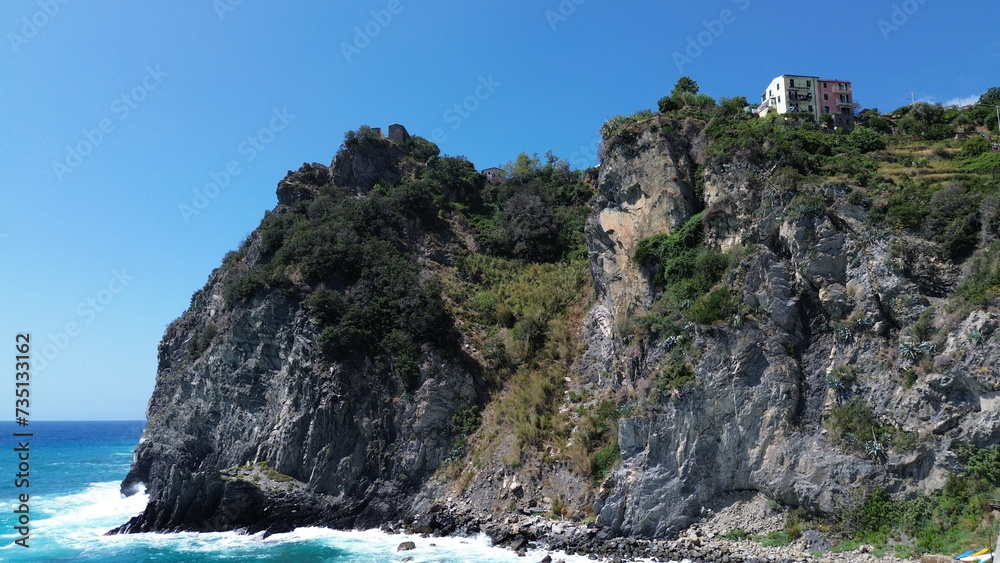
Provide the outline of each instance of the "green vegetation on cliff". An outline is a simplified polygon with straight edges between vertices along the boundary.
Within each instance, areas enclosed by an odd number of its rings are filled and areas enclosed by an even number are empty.
[[[986,545],[994,540],[996,532],[995,523],[988,517],[1000,486],[1000,449],[994,448],[985,449],[967,445],[958,447],[956,453],[961,465],[960,471],[949,475],[943,489],[906,500],[896,500],[883,489],[877,488],[848,506],[838,516],[837,527],[854,539],[878,546],[883,546],[903,536],[913,538],[913,546],[918,552],[941,553],[958,553],[970,547]]]
[[[759,287],[743,287],[747,261],[761,248],[793,263],[815,260],[837,235],[852,241],[843,279],[796,278],[797,299],[811,299],[808,318],[786,320],[810,324],[803,335],[784,342],[806,396],[817,386],[830,391],[811,421],[835,449],[896,471],[911,459],[928,459],[923,443],[961,444],[970,439],[967,427],[931,437],[913,418],[886,405],[905,395],[937,400],[931,391],[913,391],[917,385],[951,385],[949,368],[961,359],[977,357],[994,329],[1000,288],[1000,156],[991,137],[997,122],[979,107],[957,109],[921,103],[884,114],[866,109],[857,116],[857,126],[848,132],[793,115],[757,118],[742,99],[716,101],[698,92],[696,82],[682,79],[671,95],[658,101],[659,114],[647,110],[609,120],[604,126],[604,155],[633,159],[663,140],[679,151],[701,151],[705,179],[716,182],[713,195],[700,203],[706,208],[674,231],[654,234],[638,242],[632,259],[650,276],[653,304],[647,314],[618,320],[618,332],[638,357],[663,349],[648,387],[653,411],[662,412],[664,397],[677,409],[694,408],[685,390],[703,385],[706,339],[695,336],[702,331],[727,345],[724,355],[746,334],[743,323],[759,320]],[[940,491],[903,498],[876,488],[847,503],[838,521],[821,524],[855,542],[875,543],[880,550],[895,545],[901,554],[910,550],[948,552],[987,542],[994,531],[986,500],[1000,496],[1000,485],[991,468],[998,450],[954,445],[962,466]],[[834,367],[807,356],[808,348],[825,339],[836,345],[828,356],[867,354],[890,343],[889,354],[880,353],[876,374],[870,365],[859,375],[853,366]],[[856,270],[867,260],[871,271],[886,273],[871,286],[891,295],[865,310],[857,306],[868,291]],[[994,370],[983,357],[975,373],[992,392]],[[973,417],[982,409],[976,397],[965,404],[956,399],[959,409]],[[801,534],[801,511],[789,520],[789,541]],[[918,288],[913,295],[893,295],[886,282]],[[751,203],[726,201],[722,182]],[[722,253],[709,242],[727,237],[731,251]],[[963,319],[980,319],[986,328],[959,328]],[[754,231],[765,214],[777,209],[764,228]],[[871,314],[889,320],[875,328]]]
[[[429,348],[472,365],[485,384],[484,404],[462,404],[451,419],[451,451],[443,472],[461,491],[499,466],[505,471],[558,468],[582,483],[582,499],[603,483],[620,461],[619,420],[670,411],[700,388],[708,338],[728,339],[725,355],[742,345],[750,330],[776,331],[746,280],[755,258],[792,262],[792,243],[812,253],[824,220],[871,248],[891,236],[883,260],[915,285],[928,283],[913,256],[929,257],[943,268],[966,269],[965,282],[926,289],[951,310],[991,306],[1000,294],[1000,159],[978,129],[985,129],[974,112],[917,107],[882,115],[867,109],[851,133],[788,117],[753,118],[744,98],[713,100],[688,80],[651,110],[612,119],[603,127],[604,155],[628,161],[650,150],[650,133],[670,145],[672,162],[691,161],[687,172],[676,174],[694,193],[675,229],[638,239],[631,260],[649,279],[648,310],[618,316],[609,368],[583,385],[580,362],[586,345],[581,327],[593,297],[584,230],[595,191],[594,172],[587,176],[553,155],[519,155],[506,166],[506,179],[491,185],[466,159],[441,155],[435,145],[416,136],[392,145],[404,155],[393,181],[383,180],[366,190],[297,175],[304,194],[266,215],[259,229],[225,262],[237,274],[226,279],[225,301],[230,308],[251,305],[263,295],[278,293],[305,310],[318,328],[316,344],[325,361],[372,369],[410,394],[430,375]],[[768,361],[787,366],[790,381],[817,395],[800,401],[823,405],[822,391],[833,391],[812,422],[839,453],[876,464],[914,450],[915,433],[904,431],[856,389],[870,383],[851,370],[806,381],[804,349],[823,337],[843,348],[876,332],[860,309],[852,316],[791,318],[787,322],[811,325],[767,350]],[[877,489],[845,509],[838,528],[853,539],[882,544],[909,535],[916,549],[949,549],[963,540],[947,534],[981,534],[983,499],[1000,485],[990,474],[988,454],[962,450],[965,472],[953,475],[943,491],[903,502]],[[880,337],[893,333],[882,365],[887,372],[907,370],[896,382],[907,390],[931,372],[947,328],[928,305],[915,306],[895,296],[877,311],[887,319]],[[705,195],[710,176],[746,186],[752,200],[766,188],[770,215],[766,227],[744,232],[722,252],[720,233],[738,220],[725,202]],[[391,146],[375,130],[363,127],[345,136],[344,152]],[[187,346],[194,359],[211,347],[217,329],[206,327]],[[555,515],[590,515],[559,500],[551,503]],[[805,291],[796,286],[785,299],[790,310]],[[960,126],[970,132],[969,139],[951,139]],[[844,287],[844,303],[862,296]],[[962,494],[975,500],[959,506]]]

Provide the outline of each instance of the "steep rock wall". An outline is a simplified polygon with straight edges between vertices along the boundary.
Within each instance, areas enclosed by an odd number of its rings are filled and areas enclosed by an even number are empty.
[[[957,268],[936,258],[932,244],[879,231],[864,223],[864,210],[846,201],[852,187],[837,182],[803,186],[783,174],[736,161],[722,166],[672,150],[662,137],[678,137],[644,123],[637,125],[636,144],[605,159],[600,172],[600,195],[592,210],[587,232],[598,299],[588,317],[590,336],[585,371],[618,374],[603,381],[606,386],[632,390],[642,408],[619,422],[620,466],[605,483],[595,508],[605,535],[668,536],[682,529],[726,492],[759,492],[784,503],[830,514],[851,501],[850,490],[880,486],[901,494],[939,487],[946,472],[956,467],[951,445],[961,441],[990,446],[999,435],[996,386],[997,368],[987,357],[1000,351],[995,337],[996,314],[974,310],[965,318],[947,317],[933,305],[959,281]],[[737,317],[711,327],[687,326],[699,351],[693,365],[697,382],[662,399],[646,394],[676,342],[673,338],[638,343],[614,329],[625,319],[643,315],[657,297],[648,275],[631,259],[638,241],[657,233],[671,233],[695,208],[706,207],[706,242],[731,251],[739,262],[725,282],[742,305]],[[886,449],[869,457],[859,443],[853,448],[833,439],[825,423],[833,407],[855,396],[863,399],[879,422],[915,439],[912,445],[891,448],[884,436],[871,437]],[[922,359],[906,355],[915,338],[912,325],[930,308],[940,321],[939,340]],[[700,202],[661,171],[691,168],[692,159],[704,164],[704,192]],[[835,389],[833,376],[840,369],[854,370],[858,379]],[[907,388],[905,372],[919,363],[927,374]]]
[[[611,315],[612,326],[617,319],[648,308],[652,298],[646,273],[631,259],[640,240],[652,233],[673,231],[699,210],[702,204],[696,193],[696,163],[689,152],[691,141],[685,136],[664,135],[645,129],[634,143],[640,148],[633,150],[610,150],[603,163],[597,181],[598,193],[586,226],[591,268],[598,296]],[[686,130],[687,136],[698,136],[699,130]]]
[[[271,288],[244,303],[226,304],[225,289],[246,275],[260,258],[260,235],[254,232],[239,253],[233,252],[193,297],[189,309],[168,327],[159,347],[156,385],[147,410],[148,422],[121,490],[129,494],[143,483],[151,498],[147,510],[117,531],[221,530],[242,527],[279,531],[295,524],[327,524],[342,527],[377,525],[397,515],[407,500],[438,466],[451,448],[451,419],[458,406],[481,402],[482,380],[474,363],[455,351],[444,351],[424,343],[419,362],[419,383],[413,392],[403,389],[400,382],[367,364],[333,362],[321,357],[317,343],[321,330],[292,292]],[[273,213],[289,213],[285,204],[311,198],[331,176],[325,166],[313,164],[289,175],[278,187],[279,205]],[[260,466],[281,477],[269,487],[238,477],[239,466]],[[338,162],[348,161],[362,169],[379,169],[361,153],[351,156],[338,155]]]

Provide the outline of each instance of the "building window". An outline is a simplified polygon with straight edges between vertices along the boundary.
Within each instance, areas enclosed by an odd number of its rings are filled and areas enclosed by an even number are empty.
[[[777,98],[777,101],[780,105],[781,101],[781,97],[779,95]]]
[[[806,87],[811,87],[811,80],[806,80]]]
[[[824,93],[824,98],[822,99],[826,100],[829,100],[829,97],[827,93]]]
[[[809,104],[808,109],[809,112],[813,112],[814,110],[813,111],[813,107],[814,106],[810,105]]]
[[[823,83],[823,87],[824,89],[828,88],[828,83],[824,82]]]
[[[838,85],[840,90],[846,90],[847,89],[845,84],[841,83]]]
[[[794,87],[795,86],[795,82],[794,79],[789,79],[789,83],[790,87]]]
[[[831,113],[830,108],[830,106],[824,106],[824,113],[829,114]]]

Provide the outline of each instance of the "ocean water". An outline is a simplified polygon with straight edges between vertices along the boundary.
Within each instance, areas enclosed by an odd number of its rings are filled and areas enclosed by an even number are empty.
[[[138,441],[144,422],[32,422],[26,429],[11,422],[0,423],[0,525],[0,561],[29,561],[170,562],[191,561],[206,562],[283,561],[299,563],[322,562],[397,562],[410,555],[414,563],[505,563],[538,561],[548,552],[535,550],[524,559],[507,550],[491,547],[487,538],[422,538],[418,536],[390,535],[375,531],[338,531],[321,528],[304,528],[268,537],[230,533],[139,534],[110,536],[102,534],[143,510],[147,497],[141,493],[124,499],[117,488],[129,469],[132,449]],[[26,548],[13,542],[23,536],[17,531],[21,493],[28,493],[29,531]],[[16,450],[22,440],[29,440],[27,486],[15,487],[20,461]],[[586,557],[552,553],[554,560],[564,559],[569,563],[592,561]],[[418,548],[405,552],[395,551],[402,541],[413,541]],[[31,438],[15,438],[13,432],[33,432]]]

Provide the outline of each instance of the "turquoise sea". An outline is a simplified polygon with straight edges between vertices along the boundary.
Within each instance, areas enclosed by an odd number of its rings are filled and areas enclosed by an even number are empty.
[[[146,498],[142,493],[124,499],[119,493],[119,483],[128,470],[132,451],[142,431],[144,422],[109,422],[32,422],[28,428],[16,426],[13,422],[0,423],[0,473],[0,561],[58,561],[142,562],[216,561],[357,562],[373,563],[397,562],[410,555],[414,563],[453,563],[464,562],[489,563],[539,561],[547,552],[537,551],[522,559],[509,551],[491,547],[487,538],[422,538],[418,536],[390,535],[375,531],[336,531],[323,528],[306,528],[266,538],[235,533],[102,535],[144,509]],[[28,493],[29,534],[26,548],[14,543],[20,536],[18,526],[21,493]],[[20,452],[15,451],[24,440],[29,440],[28,486],[16,487]],[[584,557],[552,553],[553,560],[564,559],[569,563],[591,561]],[[396,548],[403,541],[414,541],[418,549],[397,553]],[[13,432],[33,432],[31,438],[15,438]]]

